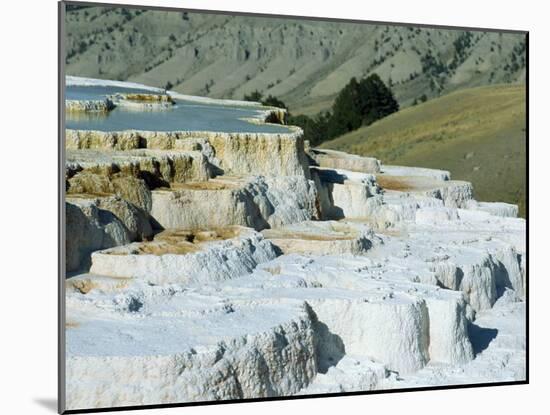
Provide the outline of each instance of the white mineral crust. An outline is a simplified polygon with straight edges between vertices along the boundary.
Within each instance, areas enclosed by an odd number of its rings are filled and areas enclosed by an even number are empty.
[[[70,277],[66,281],[67,408],[74,409],[251,398],[515,380],[525,380],[526,222],[517,216],[517,205],[476,201],[471,183],[452,180],[447,171],[385,165],[376,159],[323,150],[305,149],[301,131],[293,129],[287,134],[267,134],[192,132],[67,132],[67,268]],[[68,85],[144,86],[69,77]],[[172,93],[172,99],[190,98]]]

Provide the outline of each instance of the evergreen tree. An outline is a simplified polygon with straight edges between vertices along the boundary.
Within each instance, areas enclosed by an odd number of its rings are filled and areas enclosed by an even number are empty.
[[[244,94],[244,100],[247,101],[261,102],[263,95],[260,91],[256,90],[249,95]]]
[[[309,141],[311,146],[315,146],[327,140],[328,136],[327,134],[329,122],[331,118],[331,114],[327,112],[321,112],[313,118],[305,115],[290,116],[288,119],[288,124],[300,127],[304,132],[304,139]]]
[[[377,74],[373,74],[368,77],[363,79],[359,84],[360,107],[360,111],[362,118],[363,125],[369,125],[378,120],[390,114],[399,110],[399,106],[390,88],[386,86]]]
[[[359,92],[359,84],[354,76],[350,81],[340,92],[336,98],[332,108],[332,116],[329,123],[328,130],[328,137],[330,138],[335,137],[356,129],[360,127],[362,122],[361,109],[361,100]]]
[[[313,147],[323,142],[354,130],[364,125],[368,125],[398,110],[399,106],[390,88],[384,84],[378,75],[373,74],[359,82],[353,77],[346,86],[338,94],[332,107],[332,112],[321,112],[313,117],[302,115],[293,116],[287,111],[287,124],[299,126],[304,132],[304,139],[309,140]],[[261,91],[255,91],[248,95],[243,96],[245,100],[260,102],[264,105],[288,109],[284,102],[274,96],[270,95],[264,99]],[[425,95],[419,101],[426,100]]]
[[[284,109],[288,109],[285,103],[276,97],[269,95],[267,98],[262,101],[261,101],[263,105],[267,106],[271,106]]]

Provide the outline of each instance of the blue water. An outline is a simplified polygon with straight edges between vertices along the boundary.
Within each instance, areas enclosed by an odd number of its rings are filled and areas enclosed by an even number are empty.
[[[181,100],[176,100],[176,105],[166,110],[150,111],[139,111],[118,107],[106,114],[88,113],[66,113],[66,128],[81,130],[117,131],[130,130],[153,131],[184,131],[247,132],[283,133],[290,131],[286,126],[254,124],[242,120],[238,118],[252,118],[258,115],[260,111],[252,108],[209,104],[202,104]],[[77,100],[100,100],[111,94],[119,93],[151,93],[151,91],[136,89],[99,86],[67,86],[65,92],[66,99]]]
[[[102,86],[68,86],[65,90],[65,98],[69,100],[96,100],[103,99],[107,96],[118,92],[123,93],[142,93],[147,94],[156,93],[146,89],[128,88],[122,88]]]

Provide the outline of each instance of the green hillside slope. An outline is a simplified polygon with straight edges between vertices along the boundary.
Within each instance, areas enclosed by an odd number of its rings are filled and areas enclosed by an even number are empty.
[[[449,170],[453,178],[470,181],[474,184],[476,199],[484,201],[501,201],[519,204],[521,216],[525,217],[526,177],[526,102],[525,85],[512,86],[497,86],[473,88],[455,92],[403,110],[375,123],[325,143],[322,147],[341,150],[361,155],[375,156],[387,164],[428,167]]]

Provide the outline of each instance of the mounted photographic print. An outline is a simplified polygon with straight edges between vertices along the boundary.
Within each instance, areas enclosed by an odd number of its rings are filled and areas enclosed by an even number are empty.
[[[60,2],[60,413],[259,400],[308,398],[347,394],[527,383],[527,96],[528,32],[237,13],[74,2]]]

